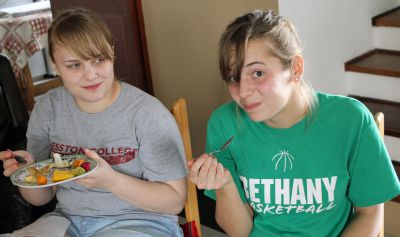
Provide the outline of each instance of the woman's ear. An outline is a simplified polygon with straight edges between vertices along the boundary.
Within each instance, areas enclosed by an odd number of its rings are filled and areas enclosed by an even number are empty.
[[[298,55],[293,59],[292,71],[291,69],[292,75],[292,80],[294,80],[296,82],[300,81],[302,77],[304,70],[304,60],[302,56]]]

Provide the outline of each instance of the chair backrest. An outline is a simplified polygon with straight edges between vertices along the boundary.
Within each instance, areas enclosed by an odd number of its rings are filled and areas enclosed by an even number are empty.
[[[7,149],[16,150],[25,149],[26,143],[26,131],[29,118],[29,115],[19,91],[15,77],[9,60],[6,55],[0,53],[0,151]],[[21,228],[31,223],[31,216],[32,210],[30,204],[21,197],[17,187],[12,184],[9,178],[2,175],[4,169],[2,165],[0,167],[0,189],[2,193],[0,196],[0,233],[8,233]]]
[[[186,100],[180,97],[173,105],[171,111],[175,118],[178,125],[183,142],[186,158],[187,161],[192,160],[192,153],[189,126],[186,104]],[[196,186],[188,180],[188,195],[187,199],[185,203],[185,213],[186,221],[189,222],[194,221],[196,225],[199,237],[201,237],[201,229],[199,213],[198,204],[197,193]]]
[[[381,137],[384,138],[384,114],[381,112],[376,112],[374,116],[375,122],[379,130]]]
[[[384,114],[382,112],[378,112],[374,114],[374,119],[379,131],[382,138],[383,140],[384,136]],[[378,237],[384,237],[384,225],[382,225],[380,232],[379,231]]]
[[[19,90],[17,84],[10,62],[7,56],[3,54],[0,54],[0,125],[0,151],[7,148],[12,149],[24,149],[26,141],[26,137],[25,135],[29,119],[29,115]]]
[[[17,84],[9,59],[6,55],[0,53],[0,86],[8,108],[10,114],[12,118],[13,125],[16,127],[20,124],[25,122],[29,119],[29,115],[26,107],[24,103]]]

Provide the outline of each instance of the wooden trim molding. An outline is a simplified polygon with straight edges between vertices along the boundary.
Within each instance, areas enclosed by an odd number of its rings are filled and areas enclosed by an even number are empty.
[[[37,96],[45,93],[49,90],[63,85],[63,84],[60,78],[57,77],[57,78],[44,79],[34,83],[34,96]]]
[[[147,92],[151,94],[152,95],[154,95],[152,80],[150,63],[149,61],[149,57],[147,44],[145,28],[144,18],[142,6],[142,1],[140,0],[136,0],[135,3],[136,3],[137,15],[137,20],[139,24],[140,39],[142,47],[141,48],[142,56],[144,64],[146,81],[145,80],[145,85],[147,89]]]
[[[396,11],[400,11],[400,6],[382,13],[373,17],[372,20],[372,25],[375,26],[383,26],[400,27],[400,19],[397,17],[391,17],[390,15],[396,12]]]
[[[22,70],[22,79],[24,82],[24,88],[22,88],[22,93],[21,93],[24,98],[26,107],[30,111],[33,109],[34,105],[34,90],[33,81],[28,63],[27,63]]]

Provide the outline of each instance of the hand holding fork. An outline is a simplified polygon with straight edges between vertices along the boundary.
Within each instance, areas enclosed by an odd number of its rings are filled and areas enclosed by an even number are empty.
[[[233,139],[233,135],[218,149],[210,153],[201,155],[200,157],[190,161],[187,163],[189,170],[189,178],[191,182],[195,184],[200,189],[218,189],[229,183],[232,179],[229,171],[222,166],[215,157],[211,156],[226,149],[231,143]]]

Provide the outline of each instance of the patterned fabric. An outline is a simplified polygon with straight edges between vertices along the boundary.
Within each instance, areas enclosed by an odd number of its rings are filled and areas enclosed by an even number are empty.
[[[18,17],[14,17],[10,16],[5,18],[0,18],[0,52],[5,54],[10,58],[15,76],[16,76],[17,82],[20,88],[24,88],[26,87],[25,83],[21,80],[21,70],[26,65],[28,60],[33,54],[42,49],[47,47],[48,44],[47,39],[47,30],[50,26],[52,19],[52,15],[50,11]]]

